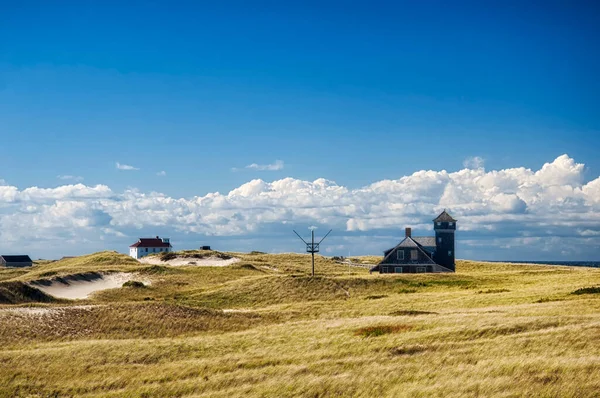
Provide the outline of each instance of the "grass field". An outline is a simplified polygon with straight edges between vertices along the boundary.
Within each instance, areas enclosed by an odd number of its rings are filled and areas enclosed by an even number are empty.
[[[323,257],[316,257],[316,278],[310,278],[310,257],[296,254],[226,253],[242,260],[231,267],[176,267],[144,265],[112,252],[43,263],[26,270],[0,269],[0,315],[0,397],[234,397],[398,397],[411,396],[464,397],[597,397],[600,393],[600,269],[458,261],[456,274],[370,275],[366,269],[345,267]],[[90,299],[74,301],[51,299],[28,289],[27,281],[93,272],[132,272],[141,279],[152,281],[150,287],[131,282],[127,287],[99,292]],[[378,261],[374,256],[364,261]]]

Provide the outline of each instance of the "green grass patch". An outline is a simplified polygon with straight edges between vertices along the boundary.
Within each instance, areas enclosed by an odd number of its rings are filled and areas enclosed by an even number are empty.
[[[412,325],[399,324],[401,325],[382,325],[365,327],[355,330],[355,335],[367,338],[381,336],[386,334],[397,333],[405,332],[412,329]]]

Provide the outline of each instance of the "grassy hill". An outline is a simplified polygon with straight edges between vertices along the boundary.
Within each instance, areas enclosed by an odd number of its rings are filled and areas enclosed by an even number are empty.
[[[224,253],[242,260],[228,267],[211,267],[146,265],[111,251],[40,264],[28,270],[0,270],[0,286],[16,305],[0,305],[0,396],[69,396],[86,397],[189,396],[200,397],[275,396],[280,397],[397,396],[555,396],[594,397],[600,389],[600,288],[600,269],[505,264],[458,261],[456,274],[370,275],[366,269],[345,266],[320,256],[316,258],[317,277],[310,278],[310,256],[298,254]],[[133,272],[138,279],[152,281],[149,286],[129,282],[127,287],[102,291],[83,301],[55,301],[24,288],[28,281],[92,272]],[[357,260],[376,262],[377,256]],[[192,257],[206,254],[186,252]]]

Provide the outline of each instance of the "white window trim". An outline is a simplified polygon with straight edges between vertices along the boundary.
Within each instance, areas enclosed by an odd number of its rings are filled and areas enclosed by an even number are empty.
[[[404,260],[405,258],[404,254],[404,250],[397,250],[397,260]]]

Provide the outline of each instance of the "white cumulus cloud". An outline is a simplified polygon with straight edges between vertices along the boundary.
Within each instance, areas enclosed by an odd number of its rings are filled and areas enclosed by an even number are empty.
[[[167,172],[166,174],[166,171],[162,170],[164,171],[160,171],[155,174],[158,176],[166,176]]]
[[[125,170],[129,171],[134,170],[141,170],[138,168],[130,165],[124,164],[122,164],[118,162],[116,162],[116,168],[120,170]]]
[[[259,164],[255,163],[245,166],[246,169],[249,169],[261,171],[276,171],[283,170],[284,168],[284,162],[281,160],[276,160],[274,163],[270,164]]]
[[[473,156],[475,157],[470,157],[466,159],[463,161],[463,165],[465,168],[474,169],[484,168],[485,162],[483,158],[478,156]]]
[[[61,180],[70,180],[74,181],[79,182],[84,180],[84,178],[80,176],[66,175],[58,175],[57,178]]]

